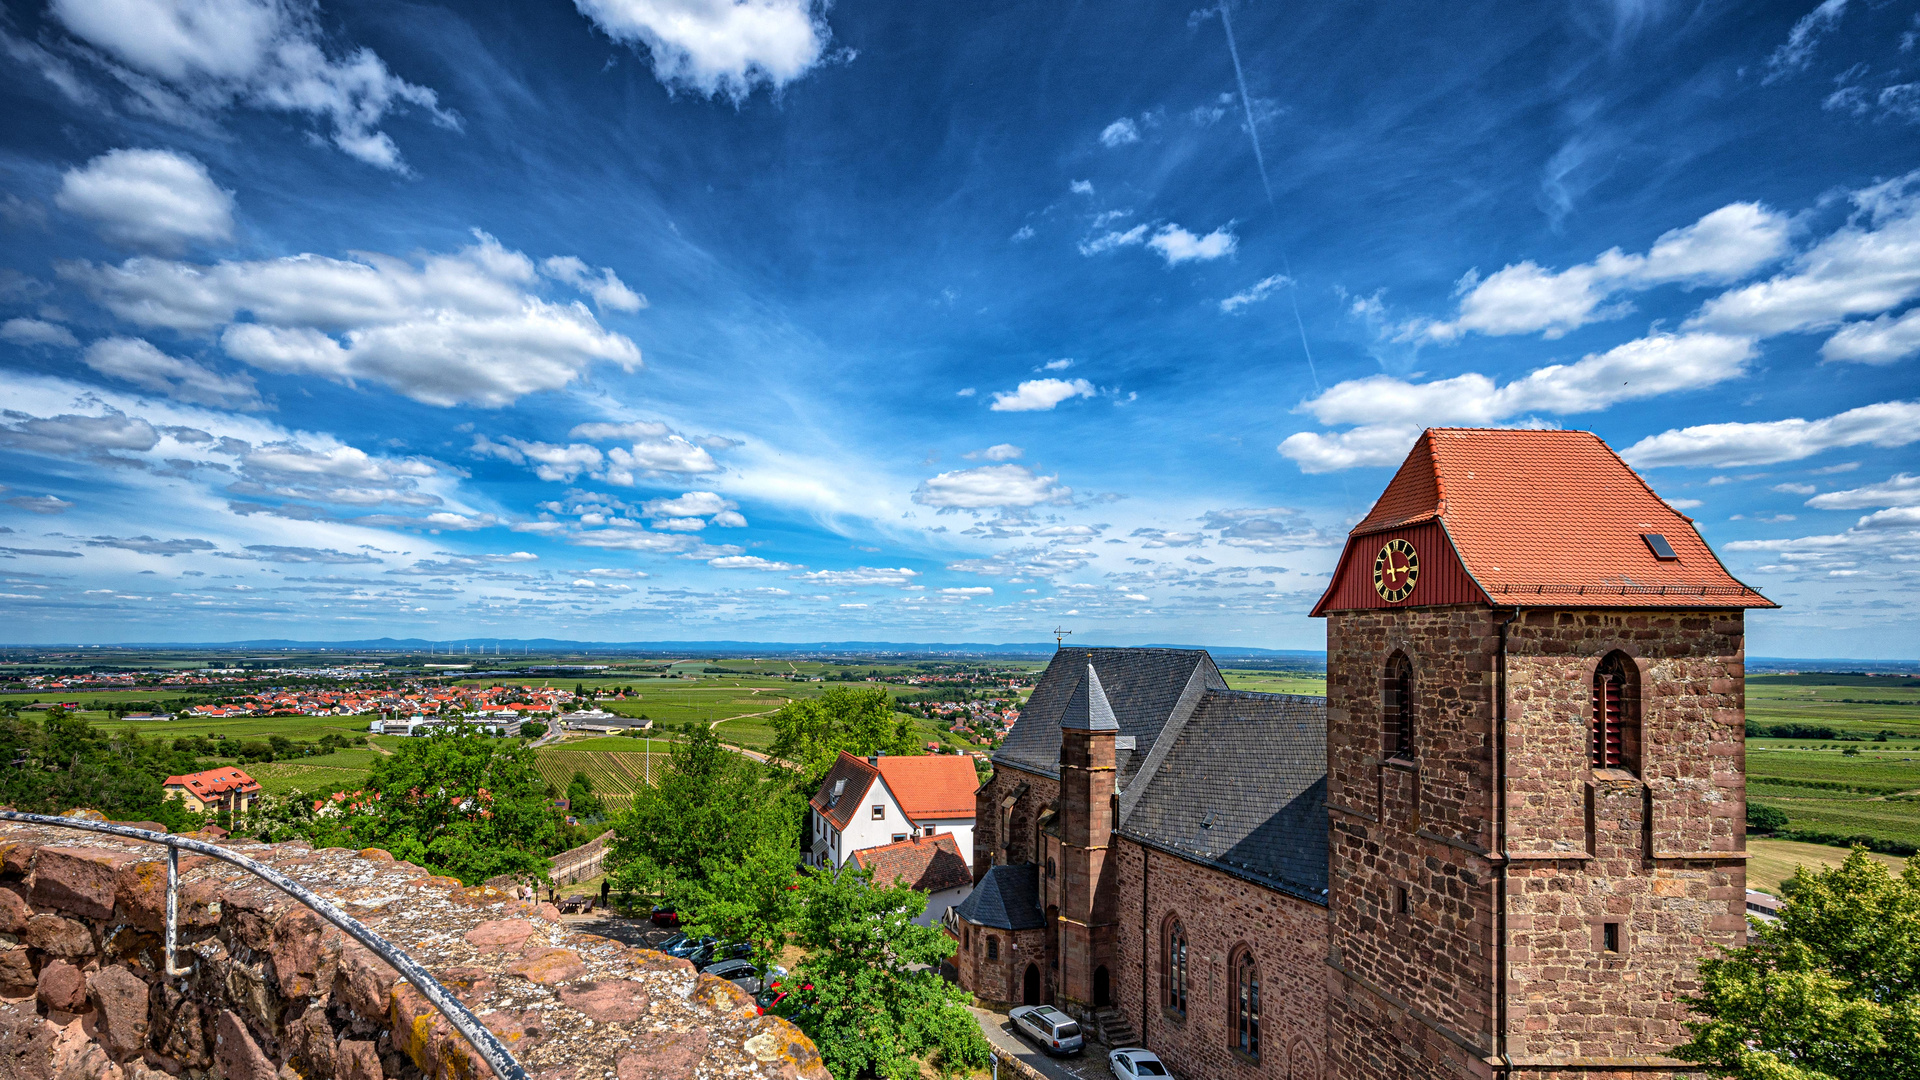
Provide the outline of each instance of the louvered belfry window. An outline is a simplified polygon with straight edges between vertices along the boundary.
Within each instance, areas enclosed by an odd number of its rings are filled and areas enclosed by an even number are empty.
[[[1387,660],[1382,687],[1383,725],[1383,750],[1388,756],[1409,759],[1413,757],[1414,712],[1412,666],[1404,653],[1396,652]]]
[[[1636,689],[1633,670],[1629,660],[1622,653],[1616,652],[1605,657],[1595,670],[1592,689],[1590,739],[1591,766],[1596,769],[1618,769],[1632,771],[1637,767],[1638,742]]]

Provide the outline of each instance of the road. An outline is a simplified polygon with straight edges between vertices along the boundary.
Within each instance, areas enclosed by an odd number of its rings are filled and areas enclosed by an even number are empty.
[[[1014,1054],[1021,1062],[1032,1067],[1051,1080],[1112,1080],[1113,1075],[1105,1056],[1107,1048],[1091,1041],[1080,1055],[1062,1058],[1043,1053],[1033,1044],[1015,1034],[1007,1017],[1003,1014],[969,1006],[986,1037],[996,1047]]]

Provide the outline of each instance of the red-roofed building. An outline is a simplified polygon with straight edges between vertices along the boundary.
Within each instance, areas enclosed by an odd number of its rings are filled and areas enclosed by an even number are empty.
[[[167,777],[163,785],[168,797],[180,796],[189,810],[196,813],[225,811],[243,815],[261,795],[261,785],[245,772],[235,767],[222,767],[197,773]]]
[[[948,909],[963,900],[972,890],[972,874],[964,851],[952,833],[910,838],[900,842],[854,852],[851,859],[855,866],[872,871],[875,885],[903,884],[930,894],[925,911],[913,921],[928,927],[942,921]]]
[[[953,834],[962,853],[972,852],[977,776],[970,758],[962,755],[930,755],[857,757],[843,751],[810,802],[810,849],[803,858],[809,865],[838,868],[856,852],[924,836]]]

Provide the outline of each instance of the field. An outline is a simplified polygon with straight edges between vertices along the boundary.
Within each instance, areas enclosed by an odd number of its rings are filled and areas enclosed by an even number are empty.
[[[349,749],[296,761],[257,763],[246,767],[246,771],[258,781],[266,792],[276,794],[299,790],[315,794],[354,790],[360,786],[379,753],[369,749]]]
[[[1324,675],[1286,672],[1273,672],[1223,669],[1222,674],[1231,689],[1269,693],[1323,696],[1327,690]]]
[[[644,784],[649,764],[656,769],[664,766],[665,754],[649,754],[642,749],[638,752],[575,749],[564,747],[550,749],[544,748],[536,752],[536,767],[542,776],[557,789],[564,790],[576,772],[584,773],[593,786],[594,790],[610,812],[625,809],[631,802],[633,794]],[[589,740],[596,743],[622,742],[639,746],[634,739]]]
[[[1748,864],[1747,884],[1750,889],[1777,895],[1781,884],[1802,864],[1816,869],[1839,866],[1848,856],[1848,851],[1830,846],[1757,838],[1748,840],[1748,849],[1752,856]],[[1872,858],[1887,865],[1897,873],[1905,867],[1906,859],[1871,853]]]

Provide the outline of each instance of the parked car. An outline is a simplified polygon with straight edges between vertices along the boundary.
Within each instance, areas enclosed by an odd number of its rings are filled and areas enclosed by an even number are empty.
[[[1050,1006],[1018,1006],[1008,1013],[1017,1031],[1036,1042],[1049,1053],[1063,1055],[1080,1053],[1084,1044],[1079,1025],[1068,1015]]]
[[[719,978],[732,982],[751,995],[758,995],[766,987],[760,973],[750,960],[742,959],[733,959],[714,964],[706,968],[705,972]]]
[[[778,978],[774,978],[755,996],[759,1013],[763,1015],[771,1011],[789,996],[793,989]],[[803,984],[799,989],[812,990],[812,984]]]
[[[660,947],[661,951],[673,956],[691,959],[697,954],[717,943],[718,939],[712,936],[693,938],[683,933],[678,933],[667,939]]]
[[[734,960],[751,958],[755,947],[749,943],[740,943],[726,944],[715,942],[698,954],[690,957],[698,968],[705,969],[717,964]]]
[[[1157,1056],[1144,1048],[1134,1047],[1124,1047],[1112,1050],[1108,1056],[1113,1075],[1119,1080],[1133,1080],[1140,1077],[1166,1077],[1171,1075]]]
[[[651,920],[654,925],[662,927],[677,927],[680,923],[680,916],[672,906],[656,905],[651,908]]]

